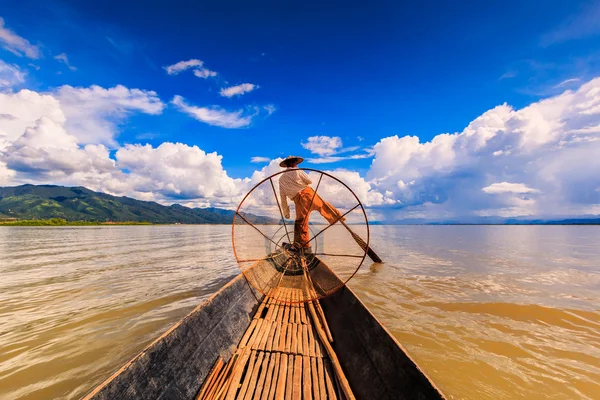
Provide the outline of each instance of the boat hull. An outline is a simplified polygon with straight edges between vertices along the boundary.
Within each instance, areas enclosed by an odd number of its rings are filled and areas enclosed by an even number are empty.
[[[194,399],[207,375],[218,357],[230,358],[243,334],[249,325],[263,295],[256,292],[247,282],[244,276],[240,274],[147,347],[108,379],[83,399]]]
[[[231,357],[258,308],[263,296],[249,285],[244,275],[240,274],[155,341],[84,398],[87,399],[195,399],[204,381],[219,357],[226,361]],[[320,301],[334,339],[333,346],[343,370],[357,399],[443,399],[443,395],[418,367],[399,344],[347,286]]]

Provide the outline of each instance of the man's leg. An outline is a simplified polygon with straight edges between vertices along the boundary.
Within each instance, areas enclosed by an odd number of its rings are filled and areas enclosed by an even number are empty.
[[[294,242],[299,248],[302,247],[309,246],[308,241],[310,240],[309,231],[309,214],[307,199],[308,196],[301,192],[294,199],[296,211],[296,218],[294,228]],[[310,198],[308,198],[308,202],[310,202]]]
[[[313,204],[313,209],[317,210],[330,224],[334,224],[342,214],[332,205],[325,201],[318,195],[316,195]],[[342,218],[342,221],[346,219]]]

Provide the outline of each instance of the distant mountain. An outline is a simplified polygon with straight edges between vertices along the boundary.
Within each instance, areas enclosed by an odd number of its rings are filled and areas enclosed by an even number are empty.
[[[204,209],[200,208],[191,208],[176,204],[169,206],[164,206],[154,202],[142,201],[127,197],[118,197],[99,192],[95,192],[83,187],[69,187],[50,185],[24,185],[13,187],[0,187],[0,218],[37,219],[63,218],[69,221],[112,221],[117,222],[130,221],[160,223],[207,224],[231,224],[233,219],[234,211],[215,208]],[[244,214],[245,218],[254,224],[279,223],[277,219],[249,214]]]
[[[443,220],[413,219],[406,219],[385,223],[387,222],[373,221],[369,224],[376,225],[388,224],[395,225],[600,225],[600,216],[594,215],[587,215],[574,218],[568,218],[530,219],[524,217],[518,218],[488,217],[466,217],[462,219],[452,220]]]

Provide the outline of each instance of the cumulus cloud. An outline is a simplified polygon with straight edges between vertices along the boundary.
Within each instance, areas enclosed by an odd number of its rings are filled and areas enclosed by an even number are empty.
[[[4,18],[0,17],[0,43],[4,49],[20,57],[25,56],[29,58],[36,59],[40,57],[41,53],[38,47],[34,45],[5,26]]]
[[[600,201],[600,194],[593,189],[600,187],[600,160],[595,154],[600,154],[600,134],[597,128],[600,121],[600,77],[581,85],[576,91],[568,90],[561,94],[532,104],[518,111],[505,104],[489,110],[473,121],[460,133],[438,135],[429,142],[421,143],[417,137],[409,136],[402,137],[394,136],[382,139],[374,147],[375,157],[366,178],[381,192],[390,191],[402,210],[395,215],[407,216],[412,209],[428,217],[473,215],[557,215],[584,214],[596,209]],[[504,196],[490,196],[490,193],[505,194]]]
[[[98,147],[91,145],[81,148],[78,144],[76,137],[68,134],[60,123],[46,117],[42,117],[32,126],[27,128],[23,134],[5,150],[2,160],[8,168],[32,180],[62,179],[76,173],[85,173],[93,170],[98,173],[110,171],[114,167],[114,163],[108,157],[108,152],[104,146]]]
[[[107,89],[96,85],[86,88],[77,88],[66,85],[59,88],[53,95],[59,100],[61,109],[66,117],[66,127],[68,131],[79,139],[83,143],[101,143],[112,147],[116,146],[115,137],[118,133],[118,123],[133,112],[139,112],[152,115],[159,115],[163,110],[165,105],[154,91],[135,89],[130,89],[120,85]]]
[[[460,132],[439,134],[430,141],[422,142],[415,136],[390,136],[382,139],[372,147],[373,161],[365,174],[343,169],[329,171],[352,188],[363,203],[383,219],[400,219],[414,217],[433,219],[473,216],[561,216],[599,213],[600,207],[600,78],[582,84],[577,88],[518,109],[502,104],[483,113]],[[81,185],[114,194],[167,203],[178,202],[193,205],[235,206],[251,187],[270,175],[281,170],[278,165],[281,160],[256,157],[252,160],[268,163],[245,179],[234,179],[226,172],[221,155],[180,143],[166,142],[158,146],[131,144],[120,146],[112,156],[106,143],[118,133],[115,124],[135,112],[159,114],[164,106],[155,93],[121,87],[106,89],[98,87],[76,88],[66,86],[45,94],[27,90],[0,93],[0,185],[33,182]],[[177,95],[172,104],[199,119],[217,126],[236,127],[247,126],[259,109],[251,109],[251,115],[191,106]],[[341,138],[317,138],[304,143],[322,158],[345,157]],[[327,199],[350,206],[352,198],[341,197],[342,190],[324,181],[319,191]],[[277,207],[271,193],[266,190],[255,201],[263,201],[270,207]],[[96,132],[89,137],[83,131]]]
[[[249,83],[244,83],[239,85],[227,87],[220,90],[220,94],[221,96],[230,98],[234,96],[239,96],[252,91],[258,88],[260,86]]]
[[[342,141],[340,137],[320,136],[313,136],[308,138],[306,142],[301,143],[302,147],[308,150],[312,153],[318,155],[318,157],[311,157],[307,158],[307,161],[313,164],[320,164],[333,163],[345,160],[351,160],[369,158],[373,156],[371,149],[361,149],[364,151],[356,154],[347,154],[355,151],[360,150],[360,146],[343,147]],[[347,155],[341,156],[344,153]]]
[[[342,141],[340,137],[320,136],[313,136],[308,138],[306,142],[301,143],[302,147],[314,154],[321,156],[329,156],[335,154],[338,150],[342,148]]]
[[[67,55],[64,53],[62,53],[58,55],[53,58],[63,63],[72,71],[76,71],[77,69],[76,67],[72,66],[69,62]]]
[[[225,128],[240,128],[245,127],[251,124],[252,120],[259,112],[257,108],[253,108],[250,112],[244,110],[228,111],[218,106],[206,107],[199,107],[188,104],[183,97],[176,95],[171,102],[181,111],[204,123]]]
[[[38,119],[45,117],[61,124],[65,122],[66,119],[59,102],[57,98],[49,94],[42,94],[32,91],[24,89],[16,93],[0,93],[0,108],[3,116],[0,120],[0,151],[19,138],[24,132],[26,128],[33,126]]]
[[[169,66],[163,67],[169,75],[176,75],[188,69],[192,69],[195,76],[205,79],[211,77],[217,76],[217,73],[208,69],[204,67],[204,62],[200,60],[196,59],[192,59],[187,61],[181,61]]]
[[[18,85],[23,83],[25,80],[25,73],[21,71],[17,65],[12,64],[8,64],[1,60],[0,61],[0,88],[11,88]]]
[[[189,146],[184,144],[166,142],[155,148],[150,145],[126,145],[118,150],[115,156],[118,168],[129,170],[127,181],[131,183],[130,188],[138,192],[158,193],[165,197],[173,199],[210,199],[214,201],[221,199],[227,200],[239,194],[238,181],[228,176],[222,165],[222,156],[215,152],[207,153],[196,146]]]

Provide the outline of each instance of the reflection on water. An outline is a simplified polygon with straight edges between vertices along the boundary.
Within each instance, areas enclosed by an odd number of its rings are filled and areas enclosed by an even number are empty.
[[[376,226],[371,229],[373,247],[387,264],[368,264],[368,259],[349,285],[396,337],[449,398],[491,399],[496,398],[600,398],[600,287],[600,227],[563,226]],[[230,226],[124,226],[120,227],[33,228],[3,227],[0,231],[0,399],[78,398],[96,385],[238,272],[231,249]]]

